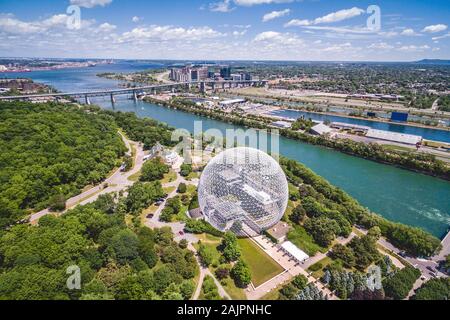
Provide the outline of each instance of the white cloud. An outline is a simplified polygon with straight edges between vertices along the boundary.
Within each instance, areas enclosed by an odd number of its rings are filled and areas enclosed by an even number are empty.
[[[303,41],[297,35],[288,33],[282,33],[274,31],[268,31],[260,33],[254,38],[253,42],[263,42],[270,45],[275,45],[279,46],[280,45],[293,47],[291,46],[298,46],[303,45]]]
[[[432,40],[434,41],[450,37],[450,32],[441,36],[433,37]]]
[[[418,46],[414,45],[409,45],[407,46],[403,46],[397,49],[400,51],[411,52],[422,51],[430,49],[431,48],[427,45]]]
[[[180,40],[186,40],[193,41],[205,39],[209,39],[224,36],[219,32],[214,30],[209,27],[196,27],[186,28],[170,26],[163,26],[154,25],[147,27],[141,27],[135,28],[128,32],[126,32],[119,38],[119,42],[132,41],[139,41],[144,42],[147,40],[160,40],[164,41],[173,40],[173,41]]]
[[[111,0],[70,0],[70,3],[74,5],[77,5],[81,7],[88,8],[92,8],[96,6],[104,6],[108,5],[113,1]]]
[[[435,25],[430,25],[425,27],[422,31],[422,32],[435,33],[439,32],[444,31],[447,29],[447,25],[443,24],[437,24]]]
[[[35,33],[44,32],[51,28],[58,27],[65,27],[67,22],[68,16],[64,14],[58,14],[44,20],[38,21],[27,22],[19,20],[12,15],[0,15],[0,31],[16,34],[20,34]],[[82,25],[86,26],[90,22],[86,20]]]
[[[413,30],[414,29],[408,28],[406,29],[405,29],[399,34],[407,36],[413,36],[418,34]]]
[[[135,17],[132,17],[132,22],[137,23],[141,20],[141,18],[137,16],[133,16]]]
[[[232,35],[236,37],[243,36],[247,33],[247,30],[244,30],[240,31],[234,31],[233,30]]]
[[[284,27],[299,26],[307,26],[311,25],[311,22],[308,20],[304,20],[294,19],[292,20],[291,20],[283,26],[286,26]]]
[[[211,3],[209,6],[210,11],[215,12],[220,12],[225,13],[230,12],[235,9],[231,7],[230,4],[231,4],[231,0],[224,0],[221,2]]]
[[[99,31],[104,32],[110,32],[116,29],[117,28],[116,25],[113,25],[108,23],[104,23],[102,24],[98,27],[98,29]]]
[[[374,43],[368,46],[369,50],[370,49],[387,50],[392,49],[395,47],[387,43],[383,42],[378,42],[380,43]]]
[[[284,9],[286,10],[277,11],[273,11],[264,15],[262,19],[263,22],[266,22],[275,19],[280,18],[284,16],[289,15],[291,11],[290,9]]]
[[[337,22],[349,19],[360,15],[364,13],[364,10],[356,7],[352,7],[354,8],[340,10],[335,12],[333,12],[321,17],[319,17],[313,20],[308,20],[304,19],[302,20],[298,19],[294,19],[285,24],[285,27],[298,26],[307,26],[320,24],[331,23]]]
[[[289,3],[290,3],[296,0],[234,0],[234,2],[236,5],[245,6],[250,6],[264,4],[270,4]]]
[[[356,7],[354,7],[350,9],[345,9],[334,12],[319,18],[314,19],[314,24],[329,23],[337,22],[352,18],[360,15],[365,12],[364,10]]]

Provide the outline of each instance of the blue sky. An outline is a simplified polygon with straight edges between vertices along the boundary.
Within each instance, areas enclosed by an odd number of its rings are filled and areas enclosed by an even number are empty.
[[[0,56],[62,57],[85,58],[197,59],[294,60],[336,60],[407,61],[429,58],[450,59],[450,4],[448,0],[411,1],[385,0],[381,1],[293,0],[169,0],[162,1],[128,0],[20,0],[0,0]],[[80,9],[81,24],[74,25],[73,11],[67,12],[70,5]],[[370,5],[376,5],[380,12],[379,20],[373,10],[367,13]],[[367,24],[368,19],[380,24]]]

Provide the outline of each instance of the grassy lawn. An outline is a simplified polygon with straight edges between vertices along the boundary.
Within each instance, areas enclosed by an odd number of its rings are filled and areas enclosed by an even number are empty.
[[[163,187],[163,191],[167,194],[169,194],[173,192],[176,188],[177,187],[172,186],[170,187]]]
[[[217,265],[221,264],[219,262],[221,255],[217,248],[220,244],[221,241],[220,238],[216,238],[219,240],[213,239],[209,239],[208,237],[210,236],[206,235],[197,235],[200,239],[203,245],[205,246],[207,251],[210,252],[213,258],[213,262],[212,265]],[[193,246],[198,250],[199,248],[199,244],[197,243]],[[214,271],[213,269],[210,271]]]
[[[294,225],[292,230],[287,235],[288,239],[298,247],[310,256],[314,256],[318,252],[323,252],[323,253],[327,251],[327,249],[322,247],[315,243],[313,239],[306,231],[303,227],[298,225]]]
[[[247,298],[244,290],[240,288],[237,287],[232,279],[228,277],[224,280],[221,283],[224,288],[233,300],[247,300]]]
[[[133,182],[137,182],[139,179],[141,175],[141,171],[139,171],[134,174],[128,177],[128,180]]]
[[[396,145],[383,145],[383,148],[389,150],[397,151],[410,152],[415,152],[416,150],[412,148],[405,147]]]
[[[270,257],[259,247],[250,239],[239,239],[238,242],[242,250],[242,257],[244,261],[248,264],[252,274],[252,281],[254,286],[257,287],[267,281],[284,271],[284,269],[274,260]]]
[[[190,180],[189,181],[196,178],[199,178],[199,173],[197,172],[191,172],[186,178],[186,180]]]
[[[220,244],[223,238],[218,237],[208,234],[200,234],[196,236],[206,247],[212,253],[213,257],[213,265],[216,261],[218,266],[220,265],[219,260],[221,255],[217,248]],[[237,287],[232,279],[229,277],[221,281],[223,287],[233,300],[246,300],[245,290]],[[214,273],[216,268],[210,266],[209,268],[214,275]],[[199,245],[194,243],[194,247],[198,250]],[[227,267],[231,268],[231,264]]]
[[[161,181],[162,184],[164,184],[172,182],[176,180],[177,176],[176,172],[175,172],[171,170],[170,169],[169,173],[165,174],[162,180]]]
[[[319,279],[323,276],[324,272],[324,270],[333,260],[329,257],[325,257],[325,258],[319,261],[313,265],[308,268],[308,272],[312,272],[312,276],[317,279]]]
[[[159,207],[153,204],[146,209],[142,211],[141,216],[141,220],[143,224],[145,223],[147,215],[152,214],[154,214],[157,210],[158,208]]]

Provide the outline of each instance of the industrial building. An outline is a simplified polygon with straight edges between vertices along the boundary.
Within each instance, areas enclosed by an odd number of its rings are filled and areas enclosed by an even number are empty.
[[[319,123],[311,128],[311,133],[317,135],[322,135],[330,133],[333,131],[331,127],[328,126],[323,123]]]
[[[366,135],[366,137],[377,139],[401,143],[412,145],[416,145],[421,143],[423,139],[421,136],[406,134],[388,131],[379,130],[373,129],[369,129]]]

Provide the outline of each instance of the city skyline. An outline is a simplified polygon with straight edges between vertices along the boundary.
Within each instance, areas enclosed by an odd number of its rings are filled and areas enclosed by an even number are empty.
[[[15,2],[6,0],[0,6],[0,56],[64,58],[162,59],[185,60],[273,60],[324,61],[412,61],[424,59],[449,59],[450,33],[448,27],[448,8],[445,1],[418,2],[413,0],[406,6],[398,2],[386,1],[371,2],[365,1],[348,1],[341,3],[326,1],[262,0],[210,0],[153,2],[135,1],[105,0],[79,0],[61,1],[57,4],[51,1],[34,2],[30,1]],[[80,8],[81,23],[73,27],[75,9]],[[379,20],[376,15],[378,7],[381,13]]]

